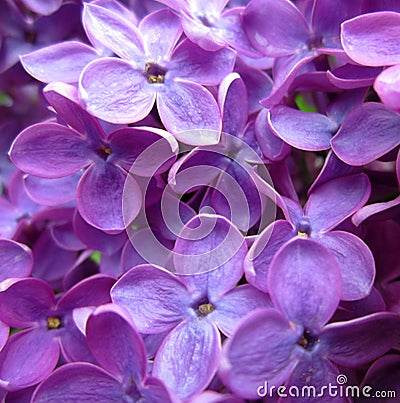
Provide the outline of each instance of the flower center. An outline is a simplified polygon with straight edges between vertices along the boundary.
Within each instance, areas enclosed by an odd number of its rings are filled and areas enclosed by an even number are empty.
[[[101,159],[106,160],[107,160],[108,156],[112,153],[112,149],[109,147],[103,144],[98,148],[96,147],[97,148],[96,153]]]
[[[200,312],[201,316],[205,316],[212,312],[215,308],[214,307],[211,303],[206,303],[198,306],[198,311]]]
[[[297,235],[301,237],[309,237],[311,233],[311,225],[308,219],[309,218],[303,217],[298,225],[297,230]]]
[[[167,71],[155,63],[146,63],[145,67],[144,74],[147,79],[148,82],[152,84],[157,83],[163,83],[166,72]]]
[[[59,317],[48,317],[47,320],[47,327],[49,330],[53,330],[57,329],[61,327],[61,321]]]
[[[317,338],[319,337],[313,336],[308,330],[303,333],[303,334],[297,342],[297,344],[307,351],[312,351],[315,347],[320,341],[321,340]]]

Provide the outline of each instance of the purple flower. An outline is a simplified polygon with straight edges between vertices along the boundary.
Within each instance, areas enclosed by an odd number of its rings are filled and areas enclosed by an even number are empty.
[[[229,221],[222,217],[209,215],[198,215],[188,222],[181,232],[175,244],[174,259],[175,274],[151,265],[141,265],[132,269],[117,282],[111,293],[113,301],[127,309],[132,316],[140,332],[152,334],[169,331],[155,357],[153,368],[153,374],[162,380],[182,398],[188,398],[205,389],[213,377],[218,367],[221,341],[218,329],[227,335],[231,334],[241,318],[254,309],[269,306],[269,297],[248,285],[235,287],[243,273],[243,260],[247,249],[243,237]]]
[[[116,123],[130,123],[139,121],[148,115],[156,101],[161,120],[166,128],[180,139],[179,131],[205,129],[219,131],[221,127],[221,118],[215,99],[202,85],[216,85],[232,70],[236,55],[228,49],[222,49],[216,52],[206,52],[188,40],[183,40],[179,45],[175,46],[182,32],[180,18],[167,9],[150,14],[142,20],[138,28],[117,14],[95,5],[86,4],[83,19],[86,30],[89,35],[110,49],[121,58],[105,58],[94,61],[85,68],[79,81],[79,93],[89,112],[104,120]],[[191,139],[191,144],[198,144],[205,141],[208,145],[218,141],[214,133],[205,133],[206,139],[202,140],[198,133],[194,133]]]
[[[231,338],[226,344],[223,351],[221,374],[223,381],[238,395],[250,399],[258,397],[256,390],[266,382],[271,386],[276,387],[286,382],[287,387],[296,386],[300,388],[305,385],[315,387],[319,393],[323,385],[335,384],[339,370],[333,363],[342,367],[357,367],[374,359],[398,344],[400,339],[400,318],[396,314],[380,313],[345,322],[326,324],[336,309],[341,295],[341,275],[337,263],[324,247],[314,241],[297,238],[291,241],[277,254],[272,263],[268,280],[271,298],[277,309],[268,309],[256,311],[243,320]]]
[[[298,202],[285,198],[277,198],[282,202],[281,206],[288,221],[279,220],[272,223],[256,240],[250,249],[245,264],[246,277],[249,283],[266,292],[270,291],[268,287],[268,273],[274,257],[278,251],[286,249],[289,241],[296,237],[305,237],[305,241],[314,240],[321,244],[328,254],[337,261],[343,280],[342,300],[356,300],[366,297],[370,292],[375,276],[375,266],[372,253],[361,239],[351,233],[334,229],[339,224],[365,204],[370,194],[370,184],[366,174],[357,174],[333,179],[313,189],[303,210]]]
[[[147,375],[147,363],[145,347],[141,338],[128,315],[118,307],[110,304],[97,308],[89,317],[86,324],[86,331],[87,342],[90,349],[100,366],[87,363],[73,363],[62,366],[47,378],[36,390],[31,403],[68,401],[77,400],[95,401],[100,403],[140,401],[153,402],[162,401],[167,403],[175,400],[161,381],[154,377]]]
[[[73,320],[81,314],[79,308],[96,306],[110,302],[109,291],[114,282],[113,278],[101,275],[86,279],[68,291],[56,303],[53,291],[45,281],[33,278],[15,279],[2,283],[0,295],[0,319],[9,326],[24,330],[18,332],[10,337],[0,354],[0,377],[3,387],[9,391],[18,390],[38,383],[45,379],[54,369],[58,361],[61,349],[65,359],[72,361],[80,360],[89,361],[95,361],[88,349],[85,338]]]
[[[46,91],[46,97],[63,120],[69,123],[70,127],[55,123],[40,123],[23,130],[13,144],[9,155],[14,163],[27,173],[44,178],[63,178],[74,174],[86,167],[86,171],[79,181],[76,198],[79,212],[88,223],[97,228],[110,231],[120,231],[125,228],[122,205],[124,186],[129,182],[130,198],[126,201],[130,207],[129,216],[125,217],[128,224],[138,213],[141,206],[141,190],[133,177],[128,175],[128,171],[133,163],[146,148],[160,140],[156,146],[158,159],[147,162],[146,166],[137,162],[138,169],[134,172],[140,175],[168,168],[165,164],[159,167],[163,163],[174,157],[177,151],[177,142],[165,131],[149,128],[120,128],[107,135],[100,126],[99,122],[81,108],[74,98],[74,88],[60,84],[50,84]]]

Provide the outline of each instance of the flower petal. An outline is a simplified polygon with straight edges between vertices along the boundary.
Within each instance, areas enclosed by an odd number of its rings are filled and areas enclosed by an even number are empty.
[[[268,277],[268,285],[272,300],[290,321],[303,326],[307,330],[314,334],[318,334],[319,329],[330,319],[337,307],[342,293],[342,281],[339,267],[334,258],[325,247],[315,241],[298,237],[286,243],[284,247],[277,253],[272,261]]]
[[[10,158],[18,168],[27,173],[44,178],[60,178],[74,173],[78,171],[82,168],[90,164],[92,157],[92,152],[89,150],[85,141],[78,133],[71,129],[55,123],[40,123],[31,126],[21,132],[15,140],[10,151]]]
[[[387,107],[396,111],[396,112],[400,112],[400,95],[399,91],[400,81],[400,65],[395,65],[384,70],[376,79],[374,83],[374,88],[377,93],[382,101]]]
[[[165,339],[163,343],[160,347],[154,360],[153,369],[153,375],[160,379],[180,397],[186,399],[204,390],[212,379],[219,365],[219,358],[221,346],[220,336],[216,327],[205,320],[195,320],[182,323],[173,330]]]
[[[9,278],[20,278],[29,277],[32,270],[33,262],[32,254],[29,248],[23,244],[18,243],[14,241],[5,239],[0,239],[0,282]]]

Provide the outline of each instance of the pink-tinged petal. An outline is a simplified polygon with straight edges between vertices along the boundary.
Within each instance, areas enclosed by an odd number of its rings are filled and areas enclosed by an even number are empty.
[[[124,392],[119,382],[108,373],[99,367],[88,363],[73,363],[62,366],[58,369],[38,387],[33,396],[32,403],[57,403],[61,401],[70,402],[83,401],[101,403],[121,403],[124,399]]]
[[[18,243],[12,240],[0,239],[0,282],[9,278],[20,278],[29,277],[32,270],[33,263],[33,259],[31,251],[26,245]]]
[[[144,47],[147,56],[151,57],[153,60],[158,61],[169,57],[174,47],[182,33],[181,21],[179,17],[167,8],[149,14],[140,21],[139,29],[143,36]]]
[[[374,84],[374,88],[381,100],[387,107],[396,111],[400,113],[400,93],[399,89],[400,85],[400,65],[395,65],[384,70],[376,79]]]
[[[29,175],[24,178],[24,183],[27,193],[32,200],[39,204],[46,206],[58,206],[62,204],[70,202],[75,199],[77,185],[82,175],[82,171],[77,172],[64,178],[47,179]]]
[[[149,265],[140,265],[132,269],[119,279],[113,288],[111,292],[112,301],[126,309],[132,316],[136,325],[140,332],[145,333],[160,333],[170,329],[177,325],[182,319],[186,315],[186,311],[190,303],[190,297],[186,288],[173,274],[161,268]]]
[[[142,70],[136,69],[128,62],[115,58],[103,58],[90,63],[84,70],[80,78],[79,85],[79,95],[82,102],[90,113],[97,117],[112,123],[131,123],[139,121],[145,118],[150,112],[154,104],[156,94],[148,86]]]
[[[301,325],[312,333],[317,334],[320,329],[330,318],[337,308],[342,292],[342,279],[338,264],[330,252],[322,245],[311,239],[296,238],[286,243],[275,256],[271,264],[268,279],[268,284],[272,301],[284,314],[292,322]]]
[[[292,146],[303,150],[312,151],[324,150],[330,148],[330,141],[337,128],[337,124],[324,115],[318,113],[308,112],[304,112],[282,105],[278,105],[270,110],[268,118],[270,127],[276,135]]]
[[[177,273],[185,275],[184,280],[194,292],[207,292],[210,297],[216,298],[234,287],[243,274],[243,263],[247,250],[243,236],[233,224],[225,218],[217,215],[201,214],[188,221],[176,239],[173,255],[174,267]]]
[[[143,41],[140,33],[136,26],[123,17],[105,8],[93,4],[85,3],[82,18],[84,28],[89,38],[93,38],[100,43],[113,51],[117,56],[140,63],[144,57]]]
[[[182,399],[186,399],[204,390],[211,381],[217,370],[219,363],[221,344],[219,332],[216,327],[205,320],[195,320],[182,323],[173,330],[166,338],[160,347],[154,360],[153,369],[152,374],[161,380]]]
[[[27,173],[44,178],[58,178],[70,175],[78,171],[82,168],[90,164],[92,159],[92,154],[83,138],[75,131],[71,129],[55,123],[40,123],[31,126],[21,132],[13,143],[10,152],[10,158],[18,168]]]
[[[117,234],[108,234],[103,231],[96,228],[88,224],[80,215],[78,211],[75,214],[73,224],[74,230],[81,241],[91,249],[100,251],[105,254],[110,255],[116,252],[123,246],[126,241],[126,234],[122,232],[123,233]]]
[[[59,344],[57,339],[51,332],[46,329],[35,329],[19,332],[10,337],[4,348],[0,353],[0,378],[4,387],[10,391],[22,389],[38,383],[45,379],[52,372],[56,365],[59,357]]]
[[[168,131],[174,134],[175,138],[184,143],[192,145],[208,145],[217,144],[220,138],[221,122],[221,117],[217,102],[209,91],[201,85],[191,82],[179,80],[169,83],[167,90],[157,93],[157,106],[160,117],[164,125]]]
[[[220,49],[214,52],[209,52],[204,50],[192,42],[187,39],[180,43],[171,56],[171,61],[168,67],[170,77],[178,78],[203,85],[218,85],[226,75],[232,72],[236,57],[235,53],[231,50],[227,48]]]
[[[78,307],[97,306],[109,303],[111,302],[110,291],[115,282],[113,277],[103,274],[97,274],[81,281],[66,292],[60,299],[58,303],[58,309],[71,310]]]
[[[0,320],[9,325],[16,328],[21,328],[33,326],[40,322],[45,316],[47,312],[53,308],[55,303],[55,299],[53,291],[47,283],[40,279],[29,278],[8,280],[1,283],[0,296]]]
[[[348,401],[345,397],[341,396],[337,393],[338,396],[333,396],[336,394],[327,392],[328,385],[338,385],[337,378],[339,371],[330,361],[318,353],[310,354],[304,352],[301,357],[298,364],[290,377],[285,384],[286,388],[282,394],[281,400],[292,403],[296,403],[300,400],[305,403],[319,403],[321,399],[318,394],[322,392],[324,394],[322,398],[325,403],[347,403]],[[298,396],[289,393],[290,387],[293,387],[292,391],[301,391]],[[314,387],[316,391],[316,397],[313,396]],[[331,389],[337,392],[337,389]],[[300,393],[304,390],[303,394]]]
[[[387,312],[383,312],[344,322],[333,323],[326,326],[320,336],[321,344],[328,352],[328,357],[337,364],[349,367],[358,367],[377,358],[385,353],[393,347],[398,346],[400,339],[400,317],[396,314]]]
[[[265,157],[272,161],[279,161],[284,159],[289,154],[290,150],[290,146],[286,143],[279,137],[273,131],[268,124],[268,109],[263,109],[258,113],[255,123],[255,136],[257,140],[259,146],[262,152]]]
[[[80,214],[89,224],[99,229],[109,231],[119,231],[124,229],[125,225],[122,205],[125,182],[129,179],[130,194],[135,196],[130,199],[129,208],[130,217],[127,217],[127,224],[138,214],[141,207],[141,197],[136,197],[142,194],[139,187],[132,177],[126,175],[125,171],[118,167],[109,163],[98,163],[89,168],[83,176],[79,184],[77,194],[77,203]]]
[[[21,56],[21,63],[27,72],[36,79],[45,83],[60,81],[68,83],[73,83],[78,82],[80,74],[86,65],[92,61],[100,57],[96,50],[86,44],[75,41],[67,41],[45,47],[28,54]]]
[[[109,304],[98,308],[89,318],[86,327],[86,335],[89,347],[102,368],[107,370],[123,383],[128,382],[132,376],[135,383],[139,384],[146,374],[146,366],[147,362],[145,349],[143,341],[141,337],[137,332],[128,314],[119,307],[115,305]]]
[[[400,137],[398,134],[400,126],[400,115],[379,103],[375,103],[369,102],[353,109],[351,113],[346,118],[338,132],[331,141],[331,145],[333,150],[339,158],[350,165],[363,165],[371,162],[385,154],[400,144]],[[379,126],[379,130],[375,129]]]
[[[400,63],[400,13],[386,11],[367,14],[356,17],[343,23],[341,37],[343,47],[347,54],[355,61],[360,64],[371,66],[393,65]]]
[[[10,329],[9,328],[6,324],[0,321],[0,351],[1,351],[5,344],[8,338]]]
[[[242,134],[246,125],[248,116],[248,110],[247,93],[245,84],[241,77],[236,73],[232,73],[224,78],[219,87],[218,100],[219,105],[222,112],[223,127],[223,131],[229,134],[238,136]]]
[[[377,203],[371,204],[364,207],[357,211],[352,218],[354,225],[358,226],[366,220],[371,217],[376,216],[376,219],[388,216],[396,216],[396,212],[399,208],[400,202],[400,195],[393,200],[387,202]]]
[[[99,121],[91,115],[80,105],[78,91],[76,87],[62,82],[57,82],[48,84],[43,91],[44,96],[60,118],[64,120],[68,125],[79,133],[88,137],[94,144],[102,141],[106,135],[104,133]]]
[[[248,253],[245,260],[245,272],[247,281],[255,287],[265,292],[268,292],[268,275],[271,263],[276,254],[284,244],[296,235],[292,226],[288,221],[278,220],[267,227],[255,240]]]
[[[256,309],[272,307],[272,303],[268,295],[260,291],[248,284],[245,284],[235,288],[223,296],[217,301],[215,303],[215,310],[208,315],[209,320],[213,321],[223,333],[229,337],[233,334],[241,319],[248,314]]]
[[[349,301],[359,300],[368,296],[371,291],[375,277],[375,264],[373,255],[366,244],[359,238],[351,233],[340,231],[332,231],[322,235],[317,240],[332,252],[340,267],[343,282],[343,286],[341,299]]]
[[[266,380],[271,385],[281,385],[291,374],[298,361],[298,353],[295,348],[296,344],[302,333],[302,329],[290,324],[280,313],[272,309],[263,309],[255,312],[243,320],[232,337],[224,346],[219,374],[224,383],[238,396],[249,399],[259,399],[257,392]],[[242,350],[246,345],[246,353]]]
[[[313,233],[326,232],[330,230],[349,217],[362,207],[368,200],[371,190],[371,186],[368,178],[364,173],[353,175],[340,177],[329,181],[316,188],[311,194],[305,206],[305,215],[309,217]]]
[[[300,48],[306,47],[309,36],[309,29],[305,19],[299,10],[289,0],[253,0],[247,6],[242,15],[245,30],[251,43],[258,51],[267,56],[278,57],[293,54]]]

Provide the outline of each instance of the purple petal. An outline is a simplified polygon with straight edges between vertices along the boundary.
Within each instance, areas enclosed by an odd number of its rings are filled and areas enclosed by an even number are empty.
[[[52,372],[56,365],[59,357],[59,344],[57,339],[51,332],[46,329],[36,329],[19,332],[10,337],[6,345],[0,353],[0,377],[5,388],[10,391],[22,389],[29,386],[37,384],[43,380]]]
[[[382,104],[369,102],[353,109],[346,119],[336,135],[331,141],[332,148],[336,155],[345,162],[351,165],[363,165],[371,162],[385,154],[396,146],[400,144],[400,137],[398,133],[400,126],[400,116],[396,113],[388,109]],[[379,126],[379,130],[375,129]]]
[[[400,203],[400,195],[393,200],[387,202],[377,203],[371,204],[364,207],[357,211],[352,218],[354,225],[358,226],[370,217],[372,216],[381,217],[391,213],[391,211],[394,211],[394,217],[396,214],[396,212]]]
[[[343,286],[341,299],[349,301],[362,299],[368,296],[371,291],[375,277],[375,264],[373,256],[367,245],[362,240],[351,233],[340,231],[332,231],[322,235],[317,240],[332,252],[338,263],[340,268],[343,282]]]
[[[156,93],[148,86],[142,71],[133,67],[129,62],[115,58],[103,58],[90,63],[84,70],[80,78],[79,87],[79,95],[87,110],[89,112],[95,116],[112,123],[131,123],[139,121],[145,118],[150,112],[154,104]]]
[[[342,292],[342,282],[340,270],[334,258],[325,247],[310,239],[296,238],[287,243],[275,256],[271,264],[268,279],[268,285],[273,302],[285,315],[292,322],[302,325],[312,333],[318,333],[319,329],[328,321],[337,308]]]
[[[153,375],[160,379],[180,397],[186,399],[204,390],[212,379],[218,367],[219,363],[221,344],[219,332],[216,327],[205,320],[183,322],[178,326],[168,335],[159,349],[155,358],[153,366]]]
[[[218,100],[219,105],[222,112],[223,126],[223,131],[229,134],[238,136],[242,134],[246,125],[248,116],[248,108],[246,87],[240,76],[236,73],[232,73],[224,78],[219,87]]]
[[[321,185],[312,192],[305,206],[305,215],[309,217],[313,233],[323,232],[327,232],[336,226],[363,206],[369,198],[370,192],[370,183],[368,177],[362,173],[362,174],[340,177],[332,180]]]
[[[2,350],[4,346],[8,339],[10,330],[9,326],[0,321],[0,351]]]
[[[145,380],[140,390],[140,393],[144,401],[155,402],[160,402],[169,403],[176,402],[176,397],[171,397],[171,391],[167,389],[163,382],[157,378],[152,377],[148,376]]]
[[[82,168],[91,163],[92,156],[85,141],[78,133],[73,130],[55,123],[40,123],[29,127],[20,133],[12,145],[10,152],[10,158],[18,168],[27,173],[44,178],[58,178],[70,175],[78,171]]]
[[[24,5],[30,9],[32,11],[37,14],[44,15],[49,15],[53,13],[59,9],[62,4],[62,0],[49,0],[44,3],[39,0],[23,0]]]
[[[308,46],[307,42],[309,35],[309,30],[306,22],[302,14],[290,1],[284,0],[253,0],[248,5],[242,14],[245,30],[251,43],[258,51],[267,56],[277,57],[293,54],[299,48]]]
[[[147,54],[151,56],[151,58],[157,61],[170,57],[172,50],[182,33],[181,21],[179,17],[168,9],[166,8],[147,15],[140,23],[139,29],[143,36],[144,47]]]
[[[119,382],[102,369],[89,363],[75,363],[65,365],[58,369],[37,388],[31,402],[38,403],[56,403],[62,401],[83,401],[101,403],[122,403],[124,392]]]
[[[22,244],[12,241],[13,240],[0,239],[0,282],[10,278],[18,278],[29,277],[32,270],[33,262],[32,254],[29,248]]]
[[[243,274],[243,261],[247,250],[243,235],[226,219],[221,216],[202,214],[191,219],[182,230],[177,238],[173,252],[174,266],[177,273],[185,275],[184,279],[192,289],[197,291],[204,290],[211,296],[216,297],[233,288],[239,280]]]
[[[400,79],[400,65],[396,65],[391,67],[384,70],[376,79],[374,84],[374,88],[377,93],[382,101],[387,107],[396,111],[400,113],[400,96],[399,91]]]
[[[267,227],[256,239],[256,240],[251,247],[245,259],[245,272],[247,281],[255,287],[265,292],[268,292],[268,283],[267,281],[271,263],[276,254],[285,243],[295,236],[294,230],[291,224],[286,221],[278,220]]]
[[[127,177],[126,172],[115,166],[109,163],[97,163],[88,169],[83,176],[79,184],[77,194],[77,203],[80,214],[89,224],[99,229],[113,231],[123,230],[125,227],[122,205],[123,193]],[[133,218],[138,214],[141,206],[141,198],[135,200],[130,207],[132,207],[131,213]],[[130,178],[130,191],[136,194],[141,194],[140,190],[133,178]]]
[[[93,4],[85,3],[82,19],[84,28],[89,38],[93,38],[100,43],[113,51],[117,55],[123,58],[137,62],[141,62],[143,58],[144,54],[143,44],[141,34],[134,24],[130,23],[127,19],[111,11]]]
[[[304,112],[282,105],[278,105],[270,110],[269,118],[269,124],[274,133],[281,138],[287,143],[295,147],[303,150],[312,151],[324,150],[330,148],[330,141],[337,128],[336,124],[324,115],[318,113],[308,112]]]
[[[172,55],[170,64],[168,66],[171,77],[177,78],[204,85],[218,85],[226,75],[233,71],[235,60],[235,54],[232,50],[225,48],[212,52],[206,51],[190,41],[186,39],[179,44]]]
[[[320,336],[321,344],[329,353],[329,358],[336,363],[348,367],[358,367],[375,359],[385,353],[398,344],[400,337],[400,319],[398,315],[391,313],[385,312],[370,315],[365,317],[344,322],[333,323],[326,326]]]
[[[145,333],[159,333],[171,329],[180,322],[185,315],[190,303],[190,297],[186,288],[174,275],[160,268],[149,265],[140,265],[132,269],[119,279],[111,291],[112,301],[126,309],[132,316],[140,332]]]
[[[135,329],[131,320],[118,306],[114,306],[111,304],[98,308],[89,318],[86,327],[86,334],[89,346],[96,359],[102,367],[107,370],[123,383],[129,381],[131,376],[136,383],[140,383],[146,374],[146,366],[147,362],[145,348],[142,339]]]
[[[400,63],[400,17],[399,13],[391,12],[386,11],[362,15],[352,19],[343,23],[341,36],[343,48],[350,57],[355,61],[360,64],[371,66],[393,65]]]
[[[166,90],[157,94],[157,107],[162,121],[167,130],[173,133],[178,140],[191,145],[209,145],[218,143],[220,135],[221,123],[221,118],[219,109],[217,103],[212,95],[207,89],[196,83],[180,80],[176,80],[168,84]]]
[[[20,328],[30,327],[35,325],[45,317],[46,313],[54,307],[55,299],[53,291],[45,281],[38,279],[28,278],[22,279],[15,279],[3,282],[0,294],[0,320],[13,327]]]
[[[268,295],[247,284],[235,288],[223,296],[217,301],[215,303],[215,310],[208,315],[209,320],[212,320],[225,335],[232,336],[241,319],[248,314],[256,309],[263,308],[272,307],[272,303]]]
[[[45,47],[28,54],[21,56],[21,62],[26,71],[37,80],[48,83],[59,81],[70,83],[78,82],[80,74],[86,65],[100,56],[93,48],[83,43],[75,41],[67,41]]]
[[[295,348],[297,340],[301,337],[302,329],[290,324],[280,313],[272,309],[265,309],[256,311],[243,320],[233,336],[224,346],[219,375],[223,381],[236,395],[250,399],[258,399],[257,390],[266,381],[271,385],[280,385],[289,377],[298,360],[298,353]],[[246,354],[243,353],[243,346],[246,346]]]
[[[350,64],[346,64],[337,68],[332,71],[328,71],[328,77],[329,81],[333,83],[337,88],[348,89],[353,89],[363,87],[368,87],[372,85],[376,77],[382,70],[381,68],[372,67],[368,67]]]

